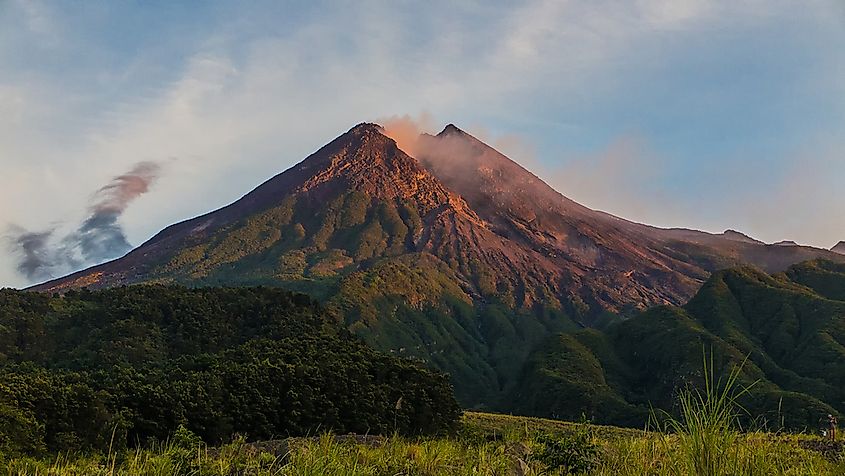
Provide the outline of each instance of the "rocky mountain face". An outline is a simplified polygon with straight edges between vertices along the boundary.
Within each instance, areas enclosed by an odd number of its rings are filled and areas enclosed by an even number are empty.
[[[796,245],[793,251],[766,244],[734,230],[718,234],[682,229],[661,229],[628,221],[605,213],[589,209],[563,196],[534,175],[492,148],[450,124],[437,136],[423,135],[419,160],[449,188],[461,195],[494,232],[551,260],[566,281],[567,300],[585,303],[588,308],[622,312],[633,307],[641,309],[656,304],[682,303],[692,295],[712,271],[745,264],[752,264],[770,272],[780,271],[797,262],[817,258],[831,258],[831,254],[824,250]]]
[[[329,307],[351,330],[382,350],[421,358],[452,374],[457,394],[465,405],[495,405],[514,385],[530,352],[550,335],[565,330],[601,324],[656,304],[679,304],[689,299],[714,270],[747,263],[769,271],[780,271],[797,262],[820,257],[845,262],[845,255],[810,247],[765,245],[732,230],[720,235],[682,229],[659,229],[591,210],[564,197],[528,171],[484,143],[451,125],[435,136],[422,136],[416,158],[407,154],[375,124],[360,124],[286,171],[274,177],[229,206],[167,228],[122,258],[32,288],[40,291],[59,292],[82,287],[98,288],[137,283],[179,283],[191,285],[272,285],[309,293]]]
[[[831,248],[831,251],[837,253],[845,255],[845,241],[840,241],[840,242],[835,245],[835,246]]]

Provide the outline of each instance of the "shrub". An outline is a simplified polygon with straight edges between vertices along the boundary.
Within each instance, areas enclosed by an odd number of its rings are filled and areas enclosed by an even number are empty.
[[[532,459],[540,462],[549,470],[561,470],[565,473],[574,474],[584,474],[594,469],[599,461],[599,448],[586,424],[581,424],[574,432],[555,435],[543,433],[534,438],[535,443],[539,446],[538,450],[532,455]]]

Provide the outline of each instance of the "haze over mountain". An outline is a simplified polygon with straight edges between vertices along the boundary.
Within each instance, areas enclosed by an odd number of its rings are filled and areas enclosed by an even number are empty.
[[[79,287],[98,288],[145,282],[197,285],[274,285],[307,292],[324,301],[351,329],[380,349],[419,357],[452,374],[458,395],[465,404],[491,404],[511,389],[529,353],[553,332],[600,324],[616,314],[629,315],[652,305],[685,303],[715,270],[742,264],[753,265],[769,272],[781,271],[798,262],[820,257],[845,262],[845,256],[815,247],[766,245],[732,230],[719,235],[684,229],[661,229],[632,222],[584,207],[558,193],[533,174],[474,137],[450,124],[437,136],[422,135],[412,158],[376,124],[360,123],[295,166],[270,179],[231,205],[167,228],[120,259],[33,287],[39,291],[60,292]]]

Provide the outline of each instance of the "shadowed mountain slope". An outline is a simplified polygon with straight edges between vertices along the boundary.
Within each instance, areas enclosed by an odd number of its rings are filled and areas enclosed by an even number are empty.
[[[652,406],[671,411],[679,391],[689,385],[702,386],[702,353],[713,353],[717,371],[723,374],[746,358],[742,379],[744,385],[756,383],[743,403],[750,417],[763,417],[770,425],[794,428],[814,428],[820,417],[845,411],[845,266],[827,261],[812,261],[793,266],[785,273],[769,275],[752,268],[736,268],[715,273],[688,304],[682,307],[664,306],[653,308],[633,318],[608,326],[603,332],[592,329],[566,333],[552,339],[530,359],[521,385],[511,398],[513,411],[526,414],[555,415],[572,419],[583,413],[594,416],[598,422],[638,426],[646,422]]]

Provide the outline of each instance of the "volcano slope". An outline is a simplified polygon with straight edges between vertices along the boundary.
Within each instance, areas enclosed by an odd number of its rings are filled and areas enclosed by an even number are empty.
[[[419,158],[410,157],[376,124],[361,123],[295,165],[226,207],[168,227],[124,257],[32,288],[40,291],[59,292],[81,287],[98,288],[138,283],[174,283],[195,286],[273,285],[307,293],[317,298],[354,332],[379,349],[399,355],[417,357],[451,374],[459,400],[467,407],[497,406],[517,382],[530,352],[550,336],[563,331],[598,325],[656,304],[680,304],[690,297],[713,270],[736,264],[753,264],[774,272],[802,260],[823,257],[845,261],[845,256],[809,247],[777,247],[738,238],[733,234],[714,235],[690,230],[663,230],[631,222],[581,206],[558,193],[534,175],[480,141],[451,125],[436,136],[421,136]]]

